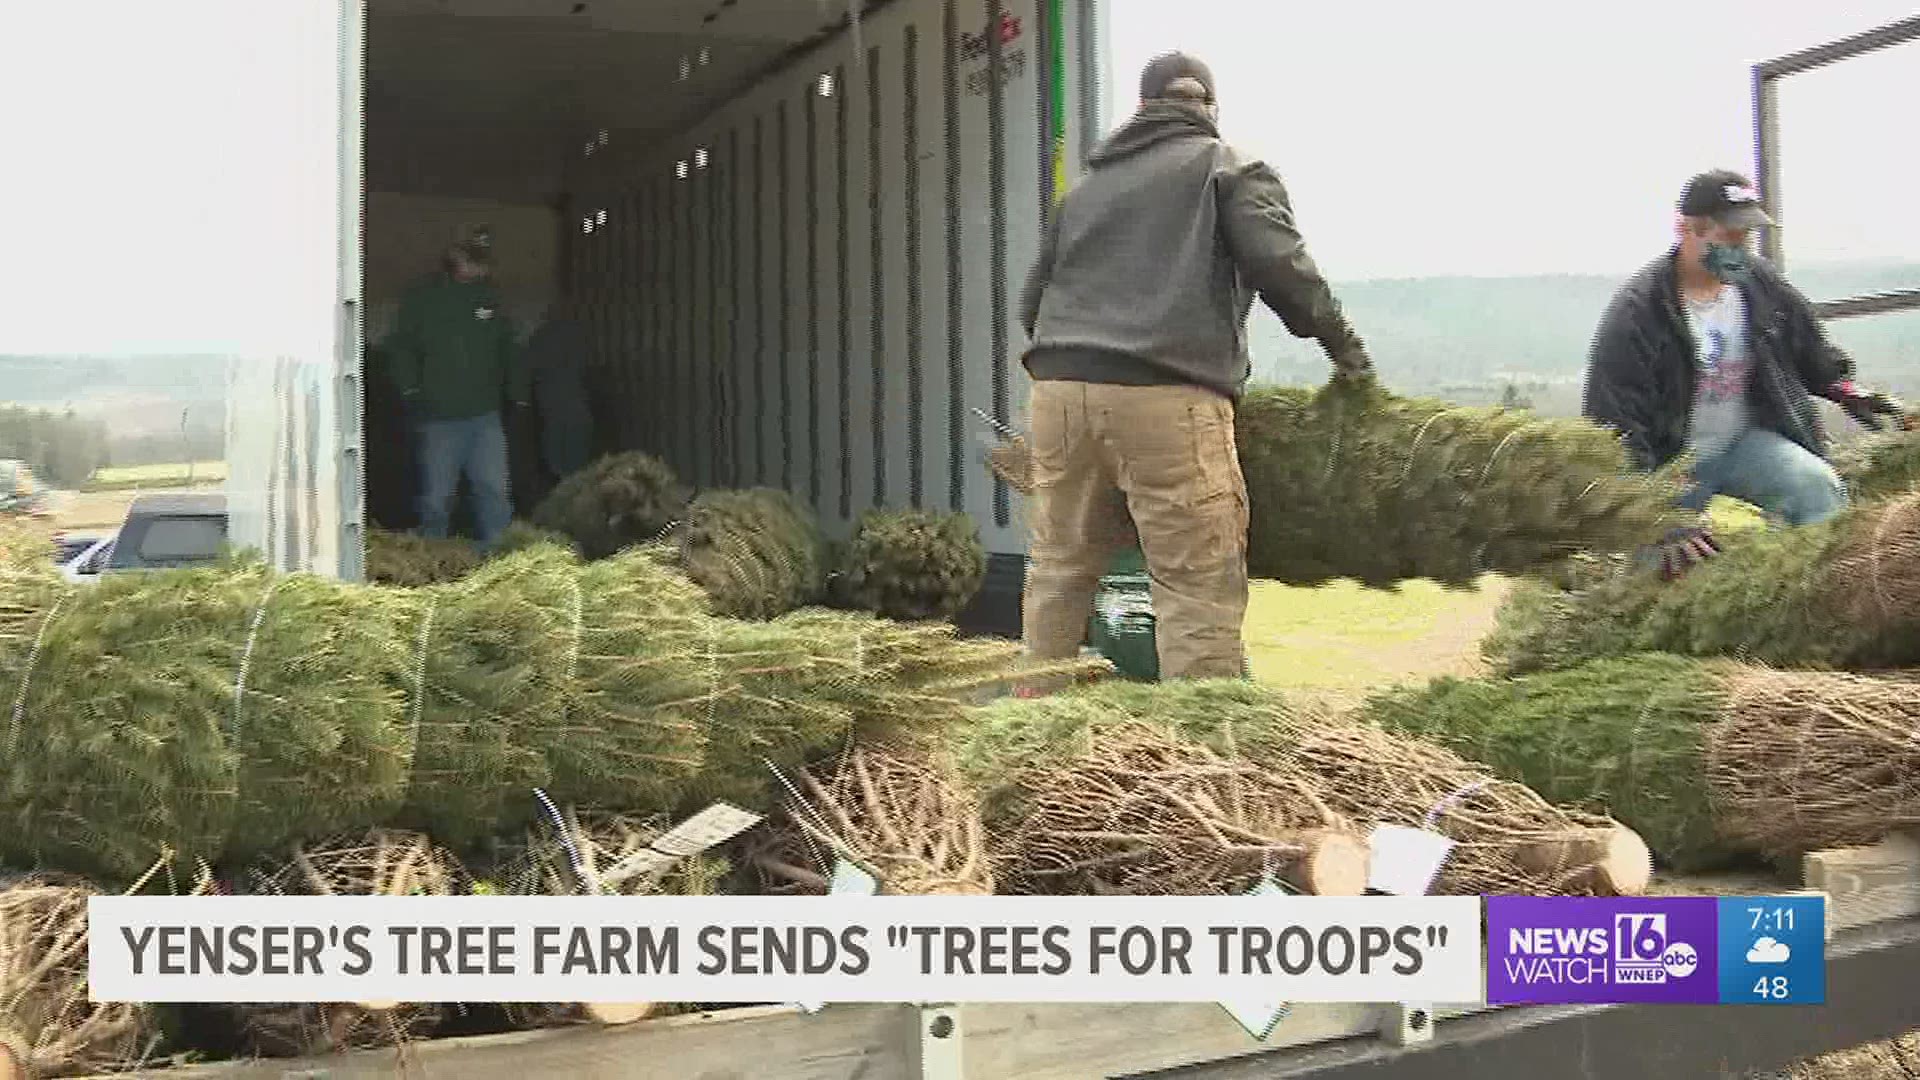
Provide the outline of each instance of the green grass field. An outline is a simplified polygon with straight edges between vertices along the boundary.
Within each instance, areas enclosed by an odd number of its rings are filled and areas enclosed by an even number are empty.
[[[189,464],[185,462],[102,468],[96,471],[83,490],[90,491],[110,491],[139,489],[157,489],[187,486],[190,477],[194,486],[224,482],[228,473],[225,461],[206,461]]]
[[[1493,629],[1496,613],[1511,583],[1490,575],[1471,590],[1447,590],[1427,581],[1406,582],[1397,592],[1370,590],[1345,581],[1316,588],[1288,587],[1269,582],[1255,582],[1243,634],[1256,679],[1278,686],[1305,691],[1336,702],[1351,700],[1374,689],[1446,675],[1473,676],[1483,672],[1478,643]],[[1716,531],[1725,534],[1762,526],[1760,513],[1747,505],[1720,498],[1709,509]]]

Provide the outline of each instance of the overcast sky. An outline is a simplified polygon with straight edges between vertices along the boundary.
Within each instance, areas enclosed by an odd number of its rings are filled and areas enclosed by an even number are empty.
[[[1184,47],[1211,61],[1220,81],[1227,137],[1271,161],[1288,181],[1312,250],[1333,278],[1627,271],[1663,248],[1671,232],[1671,204],[1686,176],[1706,166],[1750,167],[1749,64],[1911,14],[1900,2],[1623,0],[1578,5],[1527,0],[1307,3],[1291,0],[1110,0],[1115,116],[1131,111],[1140,65],[1155,52]],[[311,300],[335,288],[332,58],[330,5],[306,0],[11,0],[0,16],[0,352],[310,351],[331,312]],[[1783,97],[1789,257],[1801,260],[1920,254],[1920,216],[1911,208],[1920,158],[1910,106],[1920,95],[1920,45],[1908,45],[1789,81]]]
[[[1713,166],[1752,172],[1751,64],[1907,17],[1916,9],[1897,0],[1623,0],[1578,4],[1521,0],[1313,3],[1290,0],[1112,0],[1112,116],[1122,117],[1137,105],[1138,71],[1152,55],[1179,47],[1206,59],[1219,81],[1224,136],[1274,165],[1287,183],[1310,246],[1325,270],[1336,279],[1624,271],[1659,253],[1672,235],[1672,207],[1687,176]],[[1920,186],[1920,143],[1910,109],[1920,98],[1920,43],[1910,43],[1786,80],[1781,88],[1787,261],[1920,255],[1920,217],[1900,205]]]

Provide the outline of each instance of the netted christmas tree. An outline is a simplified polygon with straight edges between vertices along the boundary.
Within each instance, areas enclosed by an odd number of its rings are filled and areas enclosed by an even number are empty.
[[[1613,820],[1551,803],[1518,783],[1508,783],[1439,746],[1295,705],[1281,692],[1242,680],[1103,685],[1037,699],[995,702],[960,736],[962,773],[983,790],[999,873],[1018,887],[1045,888],[1047,879],[1078,879],[1093,890],[1238,891],[1271,870],[1309,891],[1359,891],[1366,879],[1365,839],[1377,825],[1426,826],[1457,843],[1438,881],[1439,892],[1564,894],[1632,892],[1645,888],[1649,868],[1639,838]]]
[[[863,515],[841,558],[835,591],[843,603],[887,617],[909,621],[953,618],[971,602],[984,581],[987,559],[976,525],[965,513],[939,514],[922,511],[874,511]]]
[[[13,708],[0,756],[0,850],[20,861],[125,880],[169,849],[188,861],[270,849],[300,835],[375,820],[395,810],[404,794],[413,747],[401,677],[406,627],[417,618],[418,603],[407,593],[346,585],[308,576],[275,576],[256,563],[135,575],[110,575],[94,586],[58,595],[39,619],[30,647],[6,649],[1,675]],[[38,580],[9,582],[3,607],[39,604]]]
[[[167,849],[186,862],[238,857],[317,835],[389,823],[422,829],[463,851],[533,819],[536,787],[567,803],[646,816],[698,808],[716,796],[762,807],[772,801],[770,764],[788,769],[838,749],[852,735],[955,721],[978,695],[1020,678],[1086,673],[1096,662],[1027,665],[1014,642],[960,638],[950,624],[901,624],[862,613],[809,610],[758,623],[714,616],[705,592],[680,572],[673,549],[650,544],[589,564],[562,547],[536,547],[492,560],[463,580],[423,590],[345,584],[243,564],[118,576],[76,591],[41,573],[0,574],[0,611],[11,612],[0,638],[0,697],[15,704],[0,753],[0,855],[27,864],[129,876]]]
[[[480,565],[481,557],[470,541],[454,538],[430,539],[416,534],[373,529],[366,536],[365,573],[368,582],[406,587],[418,587],[460,579]]]
[[[1690,517],[1672,506],[1677,490],[1668,478],[1633,475],[1614,434],[1584,421],[1544,419],[1526,411],[1458,407],[1438,401],[1395,397],[1373,387],[1334,385],[1321,390],[1257,387],[1246,393],[1235,414],[1240,457],[1249,492],[1249,565],[1251,576],[1310,585],[1345,576],[1375,586],[1418,577],[1463,586],[1490,572],[1516,573],[1555,563],[1580,550],[1624,551],[1655,540],[1670,526]]]
[[[1385,727],[1441,743],[1556,801],[1611,815],[1638,830],[1658,857],[1677,869],[1712,868],[1749,856],[1791,857],[1809,850],[1877,841],[1897,822],[1920,816],[1920,749],[1911,737],[1920,718],[1920,696],[1913,682],[1832,672],[1793,672],[1652,653],[1591,662],[1565,671],[1507,680],[1440,679],[1426,688],[1391,691],[1368,702],[1363,715]]]
[[[543,499],[532,515],[533,525],[570,537],[588,559],[605,558],[629,546],[655,541],[685,514],[691,492],[665,463],[645,453],[632,452],[604,457],[562,481]]]
[[[1832,463],[1848,486],[1849,495],[1856,500],[1869,500],[1898,495],[1920,488],[1920,429],[1893,431],[1861,437],[1835,449]]]
[[[1346,577],[1377,587],[1419,577],[1464,587],[1488,572],[1519,573],[1554,566],[1581,551],[1631,551],[1694,519],[1672,503],[1680,490],[1671,471],[1654,476],[1632,474],[1615,435],[1585,421],[1540,418],[1531,412],[1454,406],[1435,400],[1398,398],[1373,387],[1334,385],[1321,390],[1256,385],[1238,403],[1235,420],[1240,462],[1247,486],[1250,520],[1248,562],[1250,576],[1303,586]],[[1030,491],[1030,451],[1017,436],[990,451],[988,466],[1018,490]]]
[[[744,619],[766,619],[818,602],[823,596],[827,572],[825,542],[811,514],[786,492],[769,489],[707,492],[693,500],[674,538],[683,570],[706,590],[717,614]]]
[[[1507,600],[1483,651],[1504,675],[1559,669],[1590,659],[1644,651],[1740,658],[1782,666],[1872,669],[1920,664],[1920,491],[1893,499],[1859,504],[1825,524],[1753,531],[1724,539],[1721,553],[1671,583],[1629,559],[1592,560],[1568,581],[1521,583]]]

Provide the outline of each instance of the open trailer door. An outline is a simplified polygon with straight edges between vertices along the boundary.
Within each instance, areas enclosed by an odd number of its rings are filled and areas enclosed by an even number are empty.
[[[97,2],[0,5],[0,100],[6,100],[5,266],[0,274],[0,354],[42,363],[77,409],[111,416],[115,437],[180,442],[179,458],[189,453],[186,429],[224,430],[231,537],[286,568],[353,577],[359,566],[356,390],[359,192],[360,0],[168,0],[101,0]]]
[[[264,4],[242,0],[187,0],[189,18],[222,14],[226,27],[198,38],[202,42],[245,42],[248,97],[274,102],[270,130],[237,131],[236,149],[262,158],[248,166],[279,181],[262,178],[268,232],[279,253],[263,252],[271,270],[246,286],[275,314],[249,349],[233,356],[229,365],[227,447],[230,535],[237,546],[257,549],[277,568],[359,580],[362,576],[364,479],[361,452],[361,247],[364,0],[303,0],[296,4]],[[238,231],[253,224],[230,218],[223,223]]]

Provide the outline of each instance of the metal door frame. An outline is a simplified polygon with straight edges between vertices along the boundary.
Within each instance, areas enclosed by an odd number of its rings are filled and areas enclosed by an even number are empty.
[[[1776,224],[1762,229],[1761,252],[1774,266],[1785,269],[1780,183],[1780,144],[1778,114],[1778,92],[1781,79],[1920,38],[1920,14],[1873,29],[1754,65],[1752,72],[1753,117],[1756,149],[1756,179],[1765,209]],[[1920,308],[1920,286],[1879,293],[1814,302],[1817,315],[1830,320]]]

